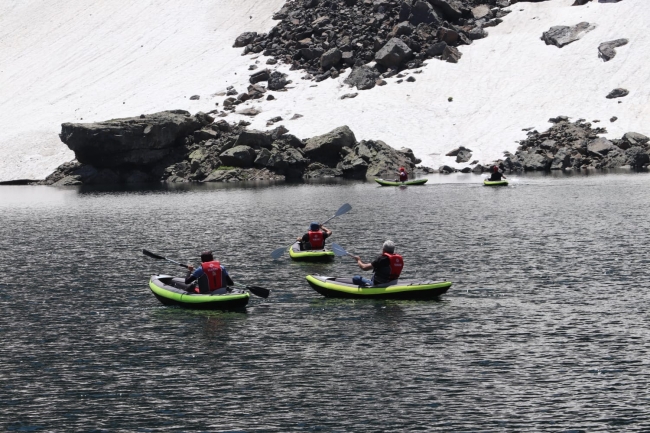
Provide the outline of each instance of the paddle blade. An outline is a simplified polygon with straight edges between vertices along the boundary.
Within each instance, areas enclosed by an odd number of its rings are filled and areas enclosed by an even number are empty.
[[[337,216],[337,217],[344,214],[348,212],[352,209],[352,206],[350,204],[346,203],[343,205],[342,205],[336,213],[335,216]]]
[[[346,250],[336,243],[332,243],[332,249],[335,255],[338,256],[344,256],[348,255],[348,252]]]
[[[253,294],[259,297],[266,298],[268,298],[271,292],[270,290],[262,287],[257,286],[253,286],[247,285],[246,288]]]
[[[282,247],[275,250],[271,253],[272,258],[275,260],[279,259],[284,253],[287,248],[286,247]]]
[[[162,256],[155,254],[145,249],[142,250],[142,251],[144,255],[145,255],[152,258],[160,260],[166,260],[166,258]]]

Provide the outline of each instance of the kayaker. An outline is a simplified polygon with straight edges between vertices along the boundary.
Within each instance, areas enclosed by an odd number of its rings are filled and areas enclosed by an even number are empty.
[[[505,174],[504,176],[502,172],[497,165],[494,165],[492,171],[490,178],[486,179],[489,181],[500,181],[503,179],[501,178],[506,179]]]
[[[201,253],[201,266],[195,269],[192,265],[188,265],[188,274],[186,275],[185,282],[188,286],[186,290],[190,292],[200,293],[223,294],[227,293],[227,286],[235,285],[224,266],[222,266],[219,261],[214,260],[213,251],[205,251]],[[198,288],[192,283],[198,280]]]
[[[310,223],[308,232],[301,237],[296,239],[300,242],[301,250],[321,250],[325,248],[325,239],[332,235],[332,231],[326,227],[322,226],[317,222]]]
[[[405,168],[403,166],[401,167],[400,168],[398,173],[399,177],[399,181],[401,182],[405,182],[408,181],[408,173],[407,173]]]
[[[358,275],[353,276],[353,283],[368,286],[383,284],[399,278],[404,264],[402,256],[395,253],[395,244],[390,239],[384,242],[381,255],[377,256],[373,262],[369,263],[364,263],[359,256],[353,256],[360,268],[365,271],[374,270],[372,279],[368,279]]]

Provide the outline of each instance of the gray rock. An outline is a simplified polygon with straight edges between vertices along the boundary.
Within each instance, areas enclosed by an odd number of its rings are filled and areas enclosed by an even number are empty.
[[[269,159],[271,155],[271,151],[265,148],[261,148],[257,153],[257,157],[254,161],[254,165],[257,166],[261,166],[263,167],[268,165]]]
[[[598,48],[599,57],[603,59],[606,62],[612,59],[616,56],[616,52],[615,48],[628,44],[629,40],[627,39],[618,39],[612,41],[601,43]]]
[[[351,86],[356,86],[358,90],[365,90],[370,89],[375,86],[377,78],[379,75],[378,71],[369,66],[364,65],[356,68],[352,70],[348,77],[343,82]]]
[[[525,171],[545,171],[549,169],[553,161],[547,157],[547,156],[535,153],[527,152],[521,152],[520,158],[520,162],[522,166]]]
[[[452,29],[449,29],[444,27],[440,27],[436,34],[436,38],[441,42],[445,42],[446,44],[454,46],[458,44],[460,36],[459,33]]]
[[[355,156],[364,160],[367,164],[366,177],[373,177],[392,178],[401,166],[407,167],[408,171],[412,171],[415,165],[412,161],[409,156],[392,148],[384,142],[379,140],[366,140],[359,143],[354,148],[352,153],[346,156],[346,159],[354,159]],[[361,166],[357,165],[357,169]],[[358,173],[358,169],[355,173]]]
[[[467,150],[462,150],[460,151],[459,151],[456,157],[456,163],[465,163],[470,161],[472,156],[472,153]]]
[[[600,156],[605,155],[614,148],[614,144],[610,141],[604,138],[600,137],[600,138],[595,139],[589,143],[587,147],[587,151],[593,156]]]
[[[358,157],[353,154],[346,156],[345,159],[336,167],[342,172],[344,177],[351,178],[356,178],[358,179],[366,177],[366,173],[368,169],[368,163],[362,158]]]
[[[411,13],[409,17],[409,22],[416,26],[422,23],[431,24],[437,27],[441,24],[442,20],[441,19],[433,7],[428,2],[421,0],[416,0],[413,5],[411,9]]]
[[[411,59],[413,54],[411,49],[400,39],[396,38],[392,38],[376,53],[375,60],[377,63],[387,67],[397,67],[402,63]]]
[[[270,74],[268,81],[268,90],[279,90],[285,87],[290,81],[286,79],[286,74],[275,71]]]
[[[544,32],[541,38],[547,45],[554,45],[561,48],[579,39],[587,33],[595,29],[596,25],[586,22],[582,22],[572,26],[557,26],[551,27],[548,31]]]
[[[453,20],[456,20],[460,18],[465,14],[469,15],[470,9],[466,6],[459,0],[430,0],[431,4],[440,8],[440,9],[445,15]]]
[[[337,48],[333,48],[323,53],[320,59],[320,65],[323,70],[327,70],[336,65],[341,61],[342,57],[342,52]]]
[[[353,147],[356,143],[356,139],[353,132],[346,125],[335,129],[324,135],[313,137],[307,140],[304,150],[305,155],[313,162],[320,162],[330,167],[335,167],[338,162],[339,153],[343,147]]]
[[[446,46],[443,51],[441,58],[441,60],[443,60],[452,63],[457,63],[462,56],[462,54],[457,48],[450,46]]]
[[[249,81],[251,84],[255,84],[259,82],[266,81],[268,81],[270,77],[270,71],[266,69],[258,71],[250,76]]]
[[[261,131],[253,130],[243,130],[239,135],[234,145],[237,146],[246,146],[250,147],[254,149],[264,148],[271,149],[271,140],[270,136],[266,133]]]
[[[246,168],[251,167],[254,161],[256,156],[255,151],[251,147],[247,146],[240,145],[227,150],[219,155],[221,162],[226,166],[239,167]]]
[[[305,171],[304,176],[308,178],[318,178],[339,177],[343,175],[342,170],[336,168],[332,168],[320,163],[316,162],[310,164]]]
[[[491,19],[492,17],[492,13],[490,7],[487,5],[481,5],[474,7],[471,11],[473,18],[477,20],[485,18],[486,19]]]
[[[88,164],[98,168],[115,168],[132,165],[137,166],[146,166],[155,164],[164,158],[174,153],[175,149],[183,145],[185,137],[204,126],[205,117],[190,116],[189,112],[181,110],[173,110],[148,115],[144,118],[136,117],[110,120],[103,122],[82,124],[78,123],[63,123],[60,138],[75,154],[76,159],[83,164]]]
[[[216,170],[209,174],[202,182],[221,182],[238,181],[242,180],[242,169],[231,169],[229,170]]]
[[[351,93],[342,95],[340,98],[341,99],[350,99],[354,98],[358,96],[358,93],[354,92],[356,93]]]
[[[234,47],[244,47],[247,45],[251,44],[255,38],[256,38],[257,34],[256,32],[244,32],[239,36],[237,37],[233,46]]]
[[[606,96],[607,99],[611,99],[623,97],[627,96],[630,92],[626,89],[622,88],[617,88],[613,90]]]
[[[463,146],[461,146],[459,147],[454,149],[447,153],[445,156],[452,157],[457,156],[461,151],[465,151],[469,153],[473,152],[470,149]]]
[[[633,132],[627,132],[621,139],[630,145],[628,146],[646,146],[650,138],[642,134],[637,133]]]
[[[629,165],[635,169],[639,169],[650,163],[650,157],[647,152],[643,148],[639,147],[633,147],[625,151],[626,165]]]
[[[413,26],[407,21],[403,21],[405,22],[401,22],[394,26],[390,34],[389,33],[389,37],[398,37],[402,35],[411,35],[413,32]]]
[[[427,55],[432,56],[432,57],[442,55],[444,51],[447,46],[447,42],[438,42],[433,44],[426,50]]]
[[[556,153],[550,167],[550,170],[562,170],[567,168],[571,166],[571,154],[569,150],[565,148],[562,148]]]

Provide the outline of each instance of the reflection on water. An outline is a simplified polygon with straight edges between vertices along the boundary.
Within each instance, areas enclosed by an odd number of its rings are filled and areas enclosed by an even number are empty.
[[[8,186],[0,188],[0,372],[0,428],[11,431],[278,431],[301,430],[342,431],[650,431],[647,408],[649,303],[647,243],[650,175],[626,173],[605,176],[595,175],[509,176],[510,188],[483,188],[480,175],[432,176],[426,187],[386,188],[371,182],[343,181],[214,185],[155,185],[133,188],[61,188]],[[347,201],[354,210],[331,223],[335,242],[370,261],[389,237],[406,260],[405,278],[450,279],[455,285],[438,301],[327,300],[311,289],[303,277],[310,273],[344,276],[361,272],[352,260],[340,257],[330,264],[292,263],[288,256],[273,262],[269,253],[303,234],[311,220],[325,220]],[[273,289],[268,300],[252,297],[246,312],[190,311],[162,306],[146,287],[150,274],[183,274],[181,267],[142,256],[142,247],[188,264],[197,262],[200,251],[211,247],[236,281]]]

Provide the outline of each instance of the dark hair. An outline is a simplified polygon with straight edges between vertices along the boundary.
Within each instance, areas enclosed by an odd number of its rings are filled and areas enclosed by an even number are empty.
[[[209,262],[214,260],[212,251],[205,251],[201,253],[201,262]]]

